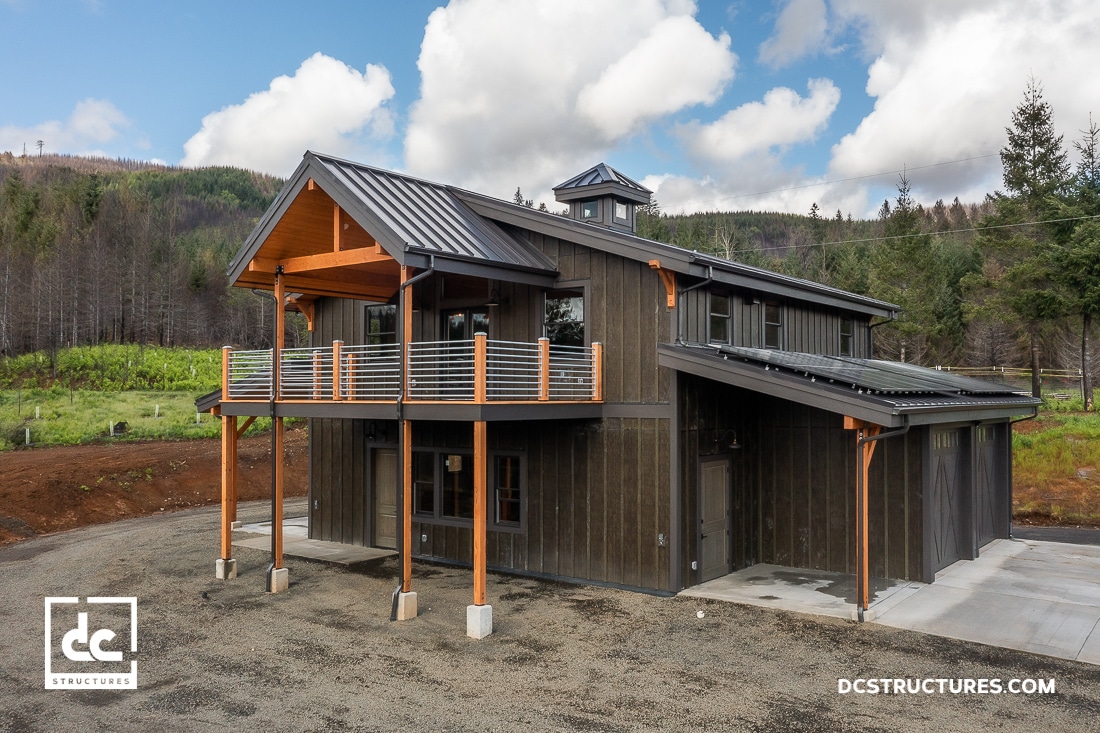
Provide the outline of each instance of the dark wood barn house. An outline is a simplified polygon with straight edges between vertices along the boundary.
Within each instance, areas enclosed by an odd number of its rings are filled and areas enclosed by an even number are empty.
[[[933,581],[935,572],[1010,531],[1011,418],[1034,414],[1036,401],[984,382],[872,357],[872,328],[897,317],[892,304],[640,238],[634,234],[636,210],[651,192],[603,164],[554,189],[569,216],[545,213],[468,191],[309,152],[230,266],[234,285],[273,291],[278,301],[307,315],[311,347],[255,352],[224,349],[224,388],[201,404],[224,418],[224,504],[220,575],[233,575],[231,535],[235,509],[235,447],[240,421],[259,415],[310,417],[309,536],[326,541],[396,548],[402,557],[401,617],[416,615],[409,563],[420,558],[471,565],[475,578],[470,633],[478,637],[492,630],[483,574],[492,570],[670,593],[759,562],[861,575],[860,608],[867,606],[867,576]]]

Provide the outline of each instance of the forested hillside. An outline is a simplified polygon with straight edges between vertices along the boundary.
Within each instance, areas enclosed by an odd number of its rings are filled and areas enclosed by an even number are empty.
[[[232,168],[174,169],[135,162],[63,157],[20,157],[0,155],[0,354],[15,355],[30,351],[56,352],[59,347],[104,343],[131,343],[167,346],[235,344],[254,347],[268,337],[272,305],[246,291],[229,288],[225,273],[229,261],[278,191],[280,180]]]

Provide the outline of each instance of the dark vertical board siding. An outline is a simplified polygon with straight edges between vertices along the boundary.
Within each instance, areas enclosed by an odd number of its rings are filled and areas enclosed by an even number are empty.
[[[543,520],[543,506],[547,499],[546,472],[543,466],[546,460],[543,441],[533,440],[527,452],[528,470],[527,529],[525,536],[525,553],[526,563],[522,569],[540,573],[547,572],[542,565],[543,555],[542,548],[544,535]]]
[[[921,428],[911,431],[906,437],[905,446],[907,453],[907,481],[909,486],[906,529],[907,533],[907,557],[904,577],[911,579],[921,579],[923,569],[925,548],[923,544],[924,532],[924,492],[925,482],[923,474],[925,466],[923,451],[928,428]]]
[[[664,421],[664,430],[660,424],[655,427],[656,450],[652,451],[653,459],[653,477],[656,511],[656,531],[664,533],[666,540],[665,546],[659,549],[656,583],[658,587],[667,590],[678,590],[671,587],[670,580],[671,525],[670,518],[671,511],[668,487],[671,467],[669,463],[672,437],[670,432],[669,421]]]
[[[622,453],[621,474],[623,501],[623,582],[628,585],[640,585],[640,567],[639,527],[640,521],[639,511],[638,440],[636,419],[621,419]]]
[[[622,464],[623,452],[623,437],[619,420],[604,420],[606,453],[606,478],[608,487],[606,544],[607,550],[607,581],[614,583],[624,583],[624,567],[626,555],[624,548],[624,500],[630,488],[620,479],[616,487],[616,477]]]
[[[588,436],[582,425],[577,425],[567,432],[563,431],[564,437],[569,441],[570,471],[568,480],[572,488],[571,505],[571,514],[572,538],[562,537],[572,545],[573,564],[571,576],[582,578],[592,578],[590,563],[593,539],[589,522],[590,510],[590,494],[587,480],[588,470]]]
[[[609,402],[621,402],[624,398],[624,372],[623,365],[625,342],[625,333],[623,321],[623,275],[624,261],[618,257],[608,257],[606,263],[606,311],[605,329],[607,336],[604,357],[604,399]]]
[[[849,532],[851,519],[854,515],[854,469],[856,458],[854,432],[841,430],[834,426],[827,433],[828,471],[826,475],[828,499],[826,521],[828,536],[828,545],[825,562],[820,568],[849,572],[855,569],[851,562],[852,538]]]
[[[589,489],[589,512],[588,521],[590,533],[589,543],[590,547],[589,570],[592,578],[607,578],[608,495],[618,490],[608,484],[605,448],[605,432],[599,424],[588,427],[586,434],[588,457],[586,464],[587,476],[587,485]]]
[[[829,431],[825,420],[821,419],[825,413],[814,412],[814,424],[810,429],[808,435],[809,464],[810,468],[810,495],[804,506],[806,518],[805,530],[809,533],[809,550],[808,567],[815,569],[824,569],[828,567],[830,538],[832,523],[829,519],[835,510],[834,498],[829,491],[829,478],[831,474],[831,463],[834,457],[829,452]]]

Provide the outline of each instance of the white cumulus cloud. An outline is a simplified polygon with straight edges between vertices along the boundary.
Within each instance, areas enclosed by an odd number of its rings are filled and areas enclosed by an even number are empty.
[[[129,119],[109,101],[90,98],[77,103],[68,119],[63,121],[51,120],[28,127],[8,126],[0,127],[0,150],[4,150],[21,153],[25,144],[29,152],[34,150],[38,140],[44,141],[44,151],[72,154],[101,154],[96,146],[112,141],[120,135],[122,130],[130,125]]]
[[[905,166],[918,169],[908,174],[920,201],[959,196],[963,200],[980,200],[983,194],[1002,187],[998,152],[1005,143],[1005,131],[1031,74],[1042,83],[1046,99],[1053,107],[1055,126],[1065,134],[1066,149],[1088,123],[1088,113],[1100,111],[1100,76],[1082,71],[1100,66],[1100,47],[1090,30],[1100,25],[1100,6],[1090,0],[1038,0],[1029,3],[1026,14],[1015,1],[999,0],[951,5],[952,12],[912,3],[895,15],[879,4],[846,0],[836,3],[846,21],[862,29],[865,46],[875,54],[868,70],[866,92],[876,99],[873,111],[833,147],[829,175],[836,177],[856,176]]]
[[[759,54],[760,61],[771,66],[778,67],[792,62],[807,54],[821,49],[825,43],[828,26],[826,15],[826,5],[824,0],[789,0],[778,16],[773,34],[760,45]]]
[[[695,4],[681,0],[540,0],[519,3],[508,0],[456,0],[430,14],[418,62],[421,75],[421,96],[411,109],[405,143],[406,164],[410,172],[508,198],[518,184],[530,195],[541,198],[552,186],[602,159],[613,147],[669,115],[694,105],[712,103],[733,77],[737,60],[727,35],[712,36],[694,19]]]
[[[289,175],[307,149],[360,159],[368,158],[372,143],[393,133],[392,117],[385,104],[395,93],[388,70],[384,67],[370,64],[361,72],[334,58],[317,52],[302,63],[293,76],[280,76],[272,80],[267,90],[254,93],[243,102],[206,115],[202,121],[202,128],[184,144],[183,166],[232,165],[279,175]]]
[[[840,90],[829,79],[811,79],[808,83],[809,95],[804,98],[792,89],[780,87],[769,90],[760,102],[755,101],[744,104],[726,113],[712,124],[693,123],[680,127],[679,134],[687,143],[691,154],[696,160],[707,163],[717,161],[733,161],[777,147],[783,147],[811,140],[826,126],[840,99]]]

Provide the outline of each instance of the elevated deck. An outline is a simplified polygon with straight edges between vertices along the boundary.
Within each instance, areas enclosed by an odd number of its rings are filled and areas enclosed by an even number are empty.
[[[224,346],[222,390],[217,410],[222,414],[244,416],[275,414],[280,417],[336,417],[396,420],[399,404],[408,419],[479,420],[552,419],[571,417],[598,417],[602,403],[602,351],[600,343],[585,347],[553,346],[544,338],[535,343],[490,340],[482,333],[473,339],[457,341],[413,342],[408,345],[403,369],[401,346],[394,344],[348,346],[337,340],[330,346],[279,350],[278,364],[273,364],[273,350],[237,351]]]

